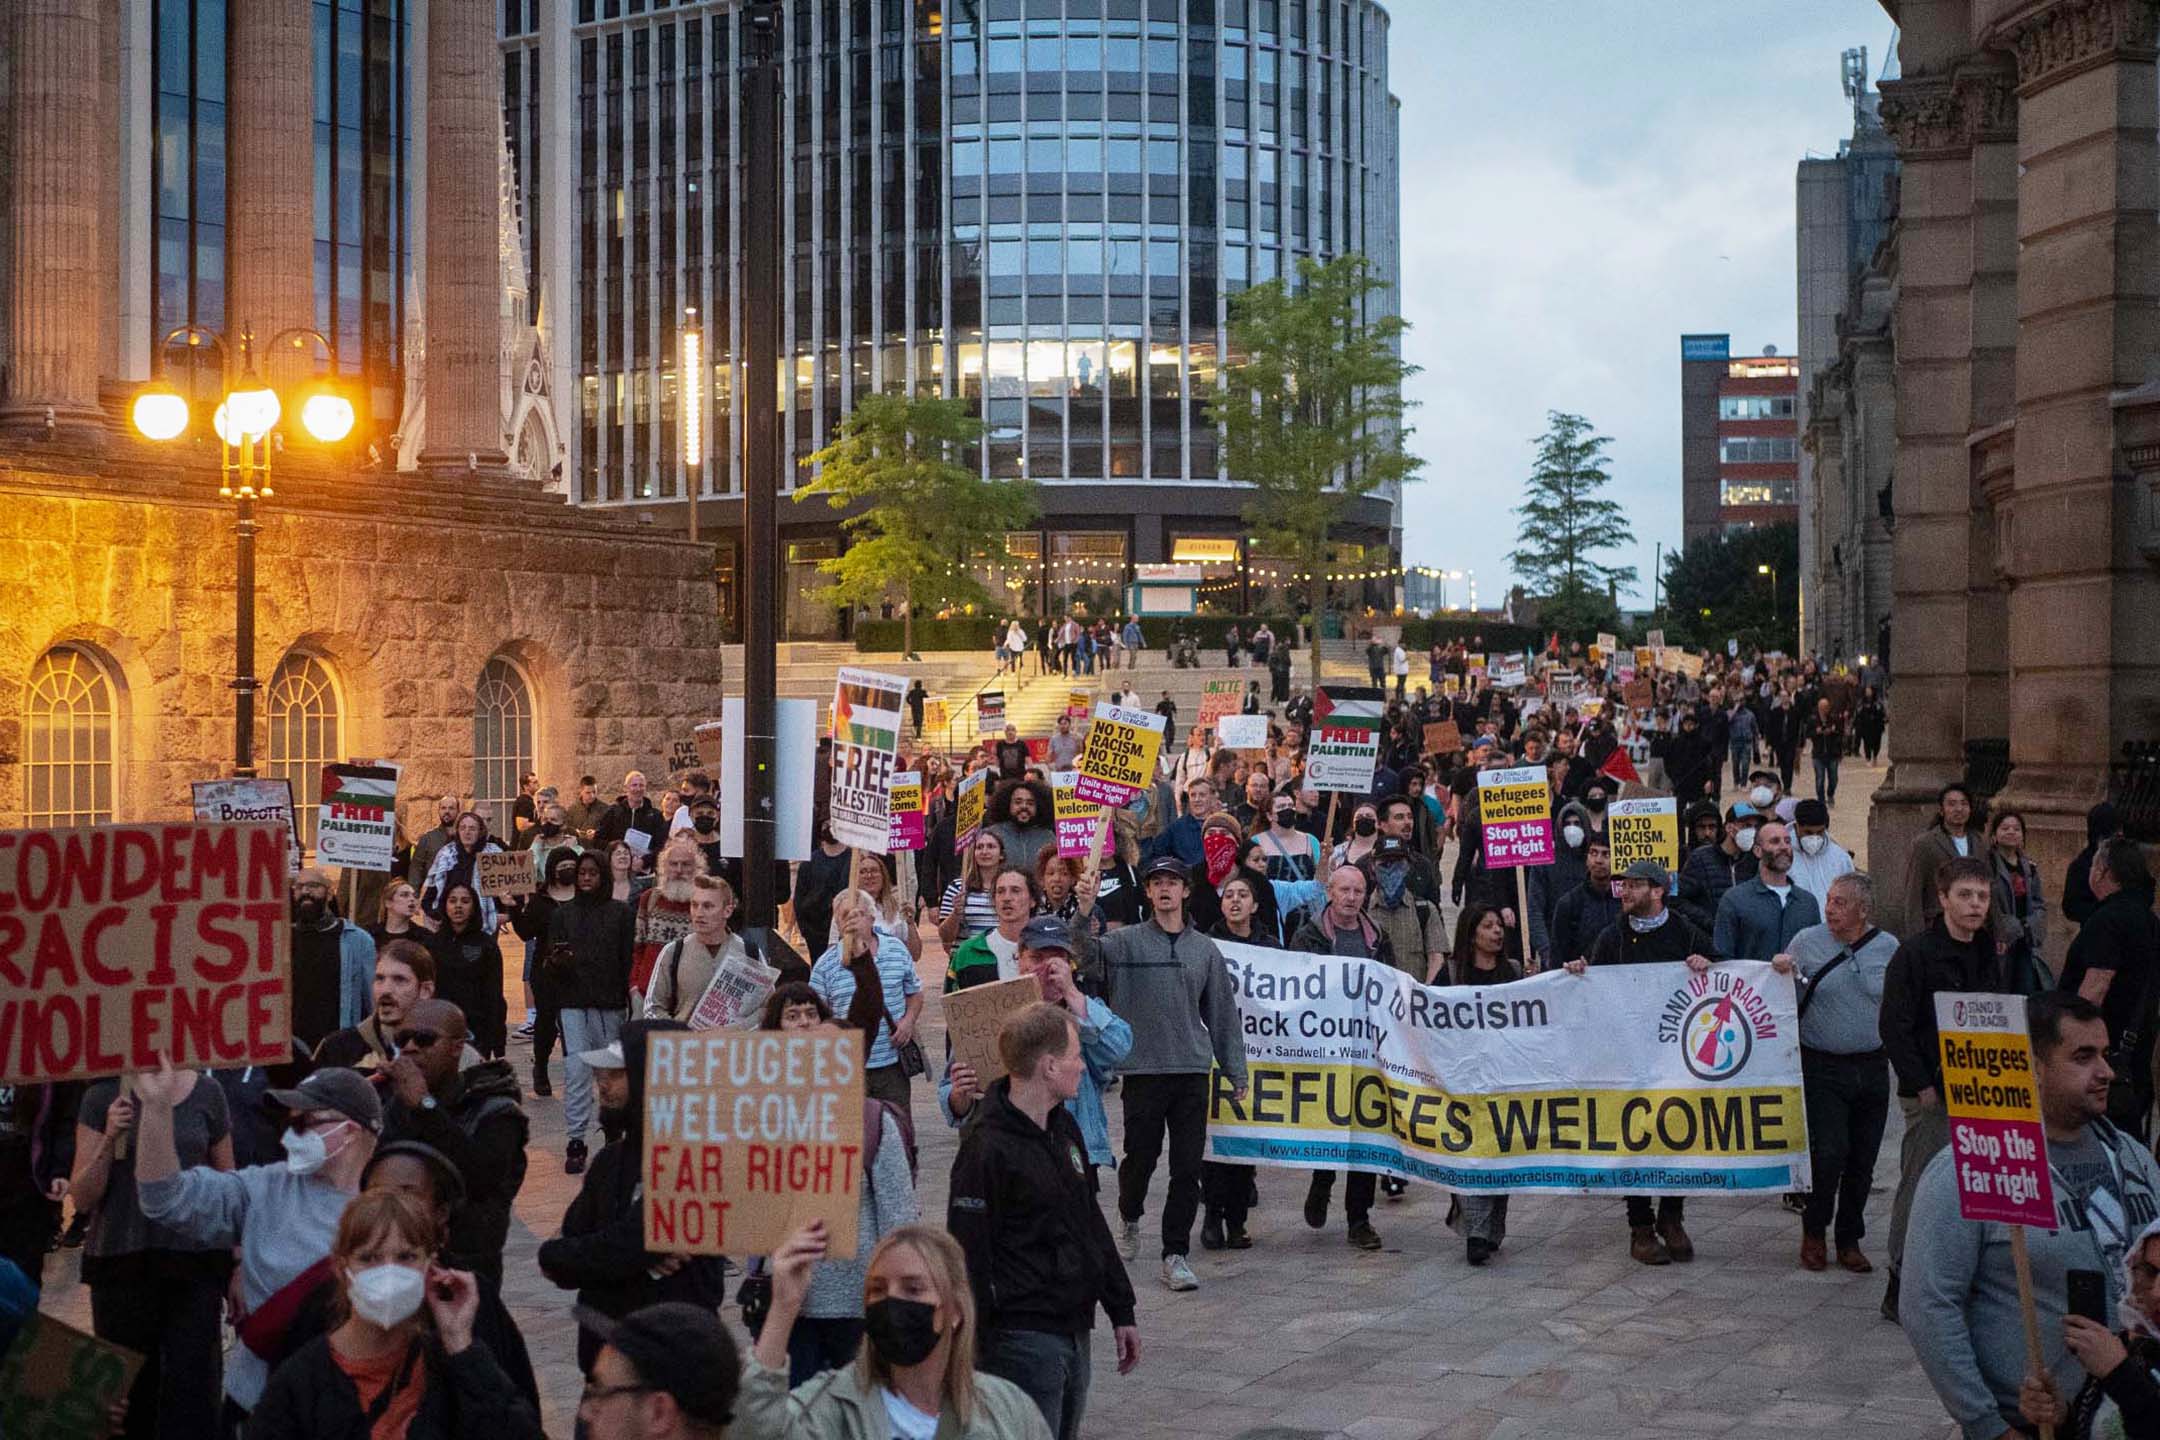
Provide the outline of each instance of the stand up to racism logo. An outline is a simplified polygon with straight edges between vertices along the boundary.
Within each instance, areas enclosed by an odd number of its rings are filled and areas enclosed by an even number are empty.
[[[1679,1045],[1684,1065],[1693,1076],[1706,1081],[1724,1081],[1743,1072],[1758,1042],[1776,1038],[1777,1023],[1767,998],[1747,981],[1721,969],[1702,974],[1693,974],[1668,998],[1659,1015],[1658,1038],[1663,1043]]]

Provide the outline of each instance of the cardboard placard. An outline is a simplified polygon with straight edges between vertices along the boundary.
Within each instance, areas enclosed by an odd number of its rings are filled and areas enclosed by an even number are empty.
[[[666,773],[672,776],[680,775],[698,767],[700,760],[694,736],[689,738],[678,738],[671,741]]]
[[[1647,645],[1634,648],[1633,654],[1634,666],[1639,671],[1647,671],[1653,668],[1655,664],[1655,650]]]
[[[396,841],[395,806],[400,766],[389,763],[324,765],[321,772],[316,848],[321,863],[347,868],[383,871],[393,870]]]
[[[0,1434],[27,1440],[107,1440],[111,1407],[126,1397],[145,1359],[140,1354],[86,1334],[43,1314],[29,1315],[0,1363]]]
[[[1480,771],[1477,778],[1485,864],[1488,870],[1552,864],[1556,858],[1548,774],[1542,765]]]
[[[655,1253],[741,1256],[770,1253],[812,1219],[824,1221],[831,1256],[855,1257],[862,1177],[864,1036],[835,1028],[809,1032],[748,1031],[657,1032],[648,1039],[642,1168],[646,1249]]]
[[[484,851],[475,858],[475,871],[480,895],[498,899],[527,895],[537,890],[537,879],[531,853],[524,851],[492,851]]]
[[[1268,720],[1264,714],[1222,716],[1216,724],[1216,737],[1222,747],[1241,752],[1265,752],[1268,742]]]
[[[301,867],[301,851],[297,836],[293,795],[290,781],[282,778],[231,778],[190,782],[194,819],[225,824],[260,822],[283,824],[288,832],[290,869],[296,873]]]
[[[1600,632],[1596,639],[1596,646],[1606,656],[1613,656],[1618,650],[1617,638],[1614,634],[1607,632]]]
[[[1666,653],[1673,655],[1677,671],[1684,679],[1699,680],[1704,672],[1704,661],[1701,656],[1684,652],[1670,651]]]
[[[1166,718],[1159,714],[1102,703],[1096,708],[1077,768],[1076,795],[1087,802],[1121,808],[1153,784],[1166,729]]]
[[[1247,683],[1238,679],[1218,679],[1204,682],[1197,724],[1203,728],[1212,728],[1222,716],[1236,713],[1241,709]]]
[[[838,672],[831,714],[831,766],[827,822],[837,842],[871,853],[885,854],[890,848],[891,826],[888,793],[897,752],[907,678],[853,667],[841,667]]]
[[[956,793],[955,826],[955,854],[964,853],[982,827],[985,812],[988,782],[992,772],[984,768],[962,779]]]
[[[178,823],[0,832],[0,1084],[89,1079],[155,1069],[164,1055],[178,1068],[232,1068],[290,1059],[288,829],[275,823]]]
[[[1007,1074],[997,1043],[998,1033],[1010,1015],[1042,1001],[1041,983],[1035,975],[1023,975],[1016,979],[956,990],[942,997],[949,1038],[952,1044],[954,1063],[973,1067],[980,1088]]]
[[[1463,739],[1457,722],[1452,719],[1427,724],[1423,727],[1422,742],[1424,753],[1428,755],[1444,756],[1464,749]]]
[[[709,721],[697,725],[693,732],[693,743],[700,766],[717,770],[724,762],[724,727],[719,721]]]
[[[920,770],[892,773],[888,802],[891,825],[889,850],[894,853],[924,849],[926,845],[926,802]]]
[[[1655,703],[1655,685],[1653,681],[1641,677],[1626,682],[1622,695],[1626,704],[1631,708],[1639,709],[1652,707]]]
[[[2014,995],[1938,992],[1934,999],[1943,1067],[1942,1099],[1948,1118],[1960,1213],[1964,1220],[2055,1228],[2057,1219],[2024,997]]]
[[[1618,878],[1632,862],[1648,859],[1663,865],[1669,873],[1676,872],[1680,864],[1679,823],[1676,798],[1665,797],[1617,800],[1607,809],[1612,874]]]

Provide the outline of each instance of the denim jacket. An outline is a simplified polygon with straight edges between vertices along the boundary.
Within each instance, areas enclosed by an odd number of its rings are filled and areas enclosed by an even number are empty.
[[[1077,1096],[1064,1103],[1079,1124],[1089,1161],[1098,1167],[1115,1168],[1115,1158],[1108,1132],[1103,1089],[1132,1048],[1133,1034],[1131,1027],[1099,998],[1087,997],[1087,1019],[1078,1025],[1085,1069]],[[945,1075],[939,1080],[938,1095],[940,1111],[948,1125],[958,1129],[965,1117],[956,1117],[951,1108],[952,1062],[948,1057]]]

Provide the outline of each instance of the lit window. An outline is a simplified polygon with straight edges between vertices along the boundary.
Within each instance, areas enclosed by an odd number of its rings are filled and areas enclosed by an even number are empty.
[[[513,835],[512,812],[523,774],[535,769],[535,710],[531,689],[522,671],[511,660],[498,655],[485,666],[475,691],[473,789],[476,810],[487,819],[491,832],[507,840]]]
[[[24,700],[24,768],[27,825],[35,827],[64,827],[109,823],[114,819],[116,689],[107,668],[86,649],[61,645],[41,656],[30,672]]]
[[[315,655],[297,651],[287,655],[274,673],[267,692],[268,738],[266,775],[291,783],[301,846],[313,850],[323,766],[343,760],[341,704],[335,681],[327,665]]]
[[[1720,481],[1720,502],[1722,506],[1731,507],[1762,505],[1791,505],[1795,503],[1794,484],[1790,479],[1770,480],[1741,480],[1725,479]]]

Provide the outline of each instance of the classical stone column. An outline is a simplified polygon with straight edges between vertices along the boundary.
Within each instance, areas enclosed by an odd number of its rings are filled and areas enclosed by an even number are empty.
[[[266,379],[283,386],[317,371],[315,349],[285,349],[270,357],[263,349],[273,337],[293,327],[314,327],[316,319],[314,276],[315,177],[312,7],[283,0],[234,0],[231,12],[229,73],[231,88],[227,224],[227,340],[236,346],[243,330],[253,331],[256,361]]]
[[[2136,441],[2117,402],[2147,379],[2160,339],[2160,83],[2155,68],[2160,12],[2153,0],[2057,0],[2028,7],[1986,37],[2016,59],[2019,102],[2017,419],[2009,521],[2012,798],[2027,811],[2031,847],[2052,878],[2082,843],[2083,811],[2105,793],[2109,768],[2125,741],[2160,736],[2160,580],[2140,547],[2140,495],[2129,466],[2117,462]]]
[[[1968,451],[1972,514],[1968,577],[1966,739],[2006,740],[2009,732],[2007,616],[2008,557],[1997,542],[2004,536],[1993,501],[2008,486],[2010,433],[2006,427],[2015,414],[2017,235],[2017,111],[2012,68],[2006,63],[1985,57],[1957,67],[1951,82],[1964,133],[1971,140],[1972,204],[1971,364]]]
[[[1901,33],[1900,52],[1907,79],[1883,84],[1882,118],[1901,156],[1898,265],[1896,401],[1897,455],[1893,484],[1894,526],[1891,767],[1871,809],[1869,845],[1887,929],[1907,925],[1899,896],[1911,840],[1928,821],[1939,786],[1963,775],[1969,636],[1972,488],[1967,445],[1971,407],[1973,169],[1970,137],[1949,74],[1965,43],[1962,27],[1913,25]]]
[[[501,344],[498,164],[501,82],[492,6],[466,0],[434,0],[427,9],[427,184],[424,388],[426,412],[421,468],[431,473],[504,472],[508,461],[502,447],[499,378]]]
[[[11,69],[5,136],[11,180],[7,222],[13,235],[6,295],[9,344],[5,396],[0,398],[0,428],[92,444],[103,443],[107,424],[98,403],[104,315],[115,285],[98,273],[104,224],[99,164],[106,147],[85,140],[100,134],[109,117],[98,116],[101,29],[98,0],[11,0],[0,9]]]

